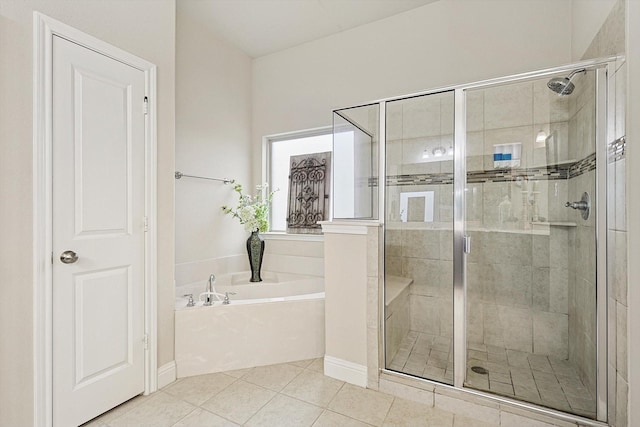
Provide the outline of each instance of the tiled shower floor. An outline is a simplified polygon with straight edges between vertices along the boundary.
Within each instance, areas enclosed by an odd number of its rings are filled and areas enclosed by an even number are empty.
[[[468,343],[468,348],[466,385],[472,388],[487,391],[591,418],[595,418],[596,400],[581,380],[572,363],[552,357],[511,350],[489,345]],[[450,338],[410,331],[404,339],[388,367],[394,370],[433,380],[451,384],[453,380],[453,352]],[[480,374],[471,370],[472,366],[486,369],[487,374]]]

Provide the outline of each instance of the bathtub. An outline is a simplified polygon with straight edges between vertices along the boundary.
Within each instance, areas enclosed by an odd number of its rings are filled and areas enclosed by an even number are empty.
[[[318,277],[268,272],[262,272],[263,282],[249,283],[250,272],[239,272],[216,277],[215,290],[221,294],[229,291],[230,304],[226,305],[214,300],[213,306],[203,306],[198,297],[205,289],[208,277],[194,283],[176,287],[175,312],[175,356],[178,378],[182,377],[322,357],[325,351],[324,314],[324,279]],[[197,306],[187,307],[188,299],[184,294],[193,294]]]

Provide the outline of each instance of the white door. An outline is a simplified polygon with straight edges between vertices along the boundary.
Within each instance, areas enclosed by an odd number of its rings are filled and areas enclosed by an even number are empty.
[[[144,307],[145,118],[144,114],[145,72],[54,35],[53,40],[53,243],[53,316],[53,426],[76,426],[143,392],[144,388]]]

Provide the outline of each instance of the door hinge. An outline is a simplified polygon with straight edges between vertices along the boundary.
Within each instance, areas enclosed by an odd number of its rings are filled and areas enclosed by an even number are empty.
[[[145,96],[143,100],[143,112],[146,116],[149,112],[149,100],[147,96]]]
[[[149,344],[148,334],[144,334],[143,340],[144,348],[145,350],[149,348],[148,346]]]
[[[55,263],[54,262],[54,255],[52,251],[51,253],[51,264]]]
[[[144,232],[148,232],[148,217],[145,216],[143,219],[144,228]]]

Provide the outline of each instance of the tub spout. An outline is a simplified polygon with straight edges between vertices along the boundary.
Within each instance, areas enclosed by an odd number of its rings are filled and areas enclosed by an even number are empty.
[[[203,305],[208,306],[212,305],[213,301],[213,297],[216,293],[214,285],[216,278],[214,274],[211,274],[208,281],[205,293],[206,296],[205,301]]]
[[[203,302],[203,295],[205,298],[203,304],[203,306],[209,306],[213,305],[213,298],[214,296],[218,302],[223,301],[223,298],[225,295],[215,292],[207,292],[209,291],[199,294],[198,300]]]

